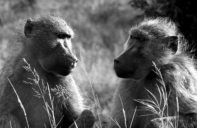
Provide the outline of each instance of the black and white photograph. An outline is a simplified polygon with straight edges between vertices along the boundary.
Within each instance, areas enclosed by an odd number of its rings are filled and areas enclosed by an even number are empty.
[[[0,128],[197,128],[197,14],[196,1],[192,0],[0,0]]]

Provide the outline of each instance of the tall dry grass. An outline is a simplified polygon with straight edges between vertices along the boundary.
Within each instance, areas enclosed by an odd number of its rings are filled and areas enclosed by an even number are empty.
[[[50,127],[53,128],[57,128],[58,125],[61,120],[57,121],[56,122],[55,114],[54,103],[54,99],[51,93],[51,89],[49,88],[49,84],[44,82],[39,76],[37,72],[34,68],[32,68],[30,64],[23,58],[25,65],[23,68],[28,72],[32,74],[33,78],[27,78],[28,81],[23,81],[26,83],[33,85],[32,91],[34,91],[36,97],[43,100],[44,106],[43,106],[45,109],[50,123]],[[15,93],[19,104],[23,111],[27,126],[27,128],[31,128],[29,124],[28,117],[24,106],[15,88],[13,83],[8,79],[9,82]],[[49,100],[46,99],[48,98]]]
[[[146,89],[146,90],[151,98],[152,99],[135,99],[135,100],[144,106],[143,109],[150,112],[154,115],[156,115],[157,118],[153,119],[152,122],[157,124],[159,128],[178,128],[179,112],[179,104],[177,95],[176,98],[177,106],[176,111],[177,109],[176,114],[175,116],[169,116],[169,108],[168,101],[170,100],[169,97],[168,93],[166,89],[166,85],[160,70],[154,62],[153,61],[153,65],[155,69],[156,70],[154,70],[158,77],[158,84],[156,85],[158,93],[159,93],[159,97],[153,94],[156,92],[151,92],[151,90]],[[145,116],[150,116],[148,115],[142,115]]]

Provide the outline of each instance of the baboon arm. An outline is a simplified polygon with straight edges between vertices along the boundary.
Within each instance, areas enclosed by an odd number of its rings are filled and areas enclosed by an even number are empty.
[[[93,114],[90,110],[84,110],[75,122],[70,126],[68,127],[71,128],[93,128],[94,122],[95,122],[95,118]]]

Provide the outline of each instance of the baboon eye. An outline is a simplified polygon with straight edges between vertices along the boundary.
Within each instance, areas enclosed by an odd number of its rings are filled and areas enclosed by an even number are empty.
[[[130,39],[140,40],[140,37],[135,36],[131,35],[130,34]]]
[[[56,33],[57,38],[62,39],[66,39],[64,38],[70,39],[71,37],[72,36],[66,33]]]
[[[130,35],[130,39],[136,39],[136,37],[132,35]]]
[[[142,37],[130,35],[130,39],[133,39],[141,42],[146,40]]]

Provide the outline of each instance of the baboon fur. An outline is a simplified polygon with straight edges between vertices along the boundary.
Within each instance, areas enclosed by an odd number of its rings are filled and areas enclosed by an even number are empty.
[[[159,122],[157,119],[161,120],[167,118],[175,118],[175,121],[179,128],[197,128],[197,120],[196,116],[197,110],[197,73],[195,65],[195,61],[187,50],[187,42],[182,34],[178,31],[175,23],[166,18],[147,18],[138,24],[130,29],[129,36],[124,46],[124,50],[121,55],[114,60],[114,67],[117,77],[124,78],[117,89],[114,96],[112,107],[112,116],[113,120],[111,126],[113,128],[117,128],[119,124],[121,128],[131,127],[132,128],[144,128],[154,126],[160,128],[158,124]],[[167,106],[163,111],[163,117],[160,117],[156,111],[160,111],[154,105],[153,100],[155,103],[155,97],[160,103],[160,110],[165,103],[161,98],[165,98],[160,95],[159,89],[163,89],[166,95],[168,108]],[[148,102],[150,105],[143,104]],[[156,123],[151,121],[157,120]],[[154,109],[157,110],[153,112]]]
[[[51,16],[43,16],[33,19],[28,19],[25,25],[24,29],[23,48],[19,55],[13,59],[13,63],[6,63],[1,75],[0,94],[0,127],[5,128],[10,127],[10,123],[13,128],[23,128],[27,127],[27,122],[26,122],[24,113],[20,105],[17,100],[16,94],[10,84],[12,84],[16,91],[24,107],[30,128],[50,128],[50,123],[44,105],[43,99],[35,96],[36,94],[35,90],[39,91],[37,84],[47,86],[48,83],[51,93],[53,99],[54,97],[54,110],[56,122],[57,124],[60,120],[58,127],[66,128],[73,123],[73,122],[80,114],[85,108],[83,99],[78,87],[70,74],[75,67],[77,60],[76,56],[73,54],[71,40],[74,34],[70,26],[64,20],[59,17]],[[39,83],[33,82],[35,76],[30,71],[25,68],[28,64],[32,69],[36,71],[40,79]],[[62,88],[60,92],[55,92],[51,90],[57,89],[57,86]],[[44,94],[46,98],[46,102],[50,105],[48,94]]]

